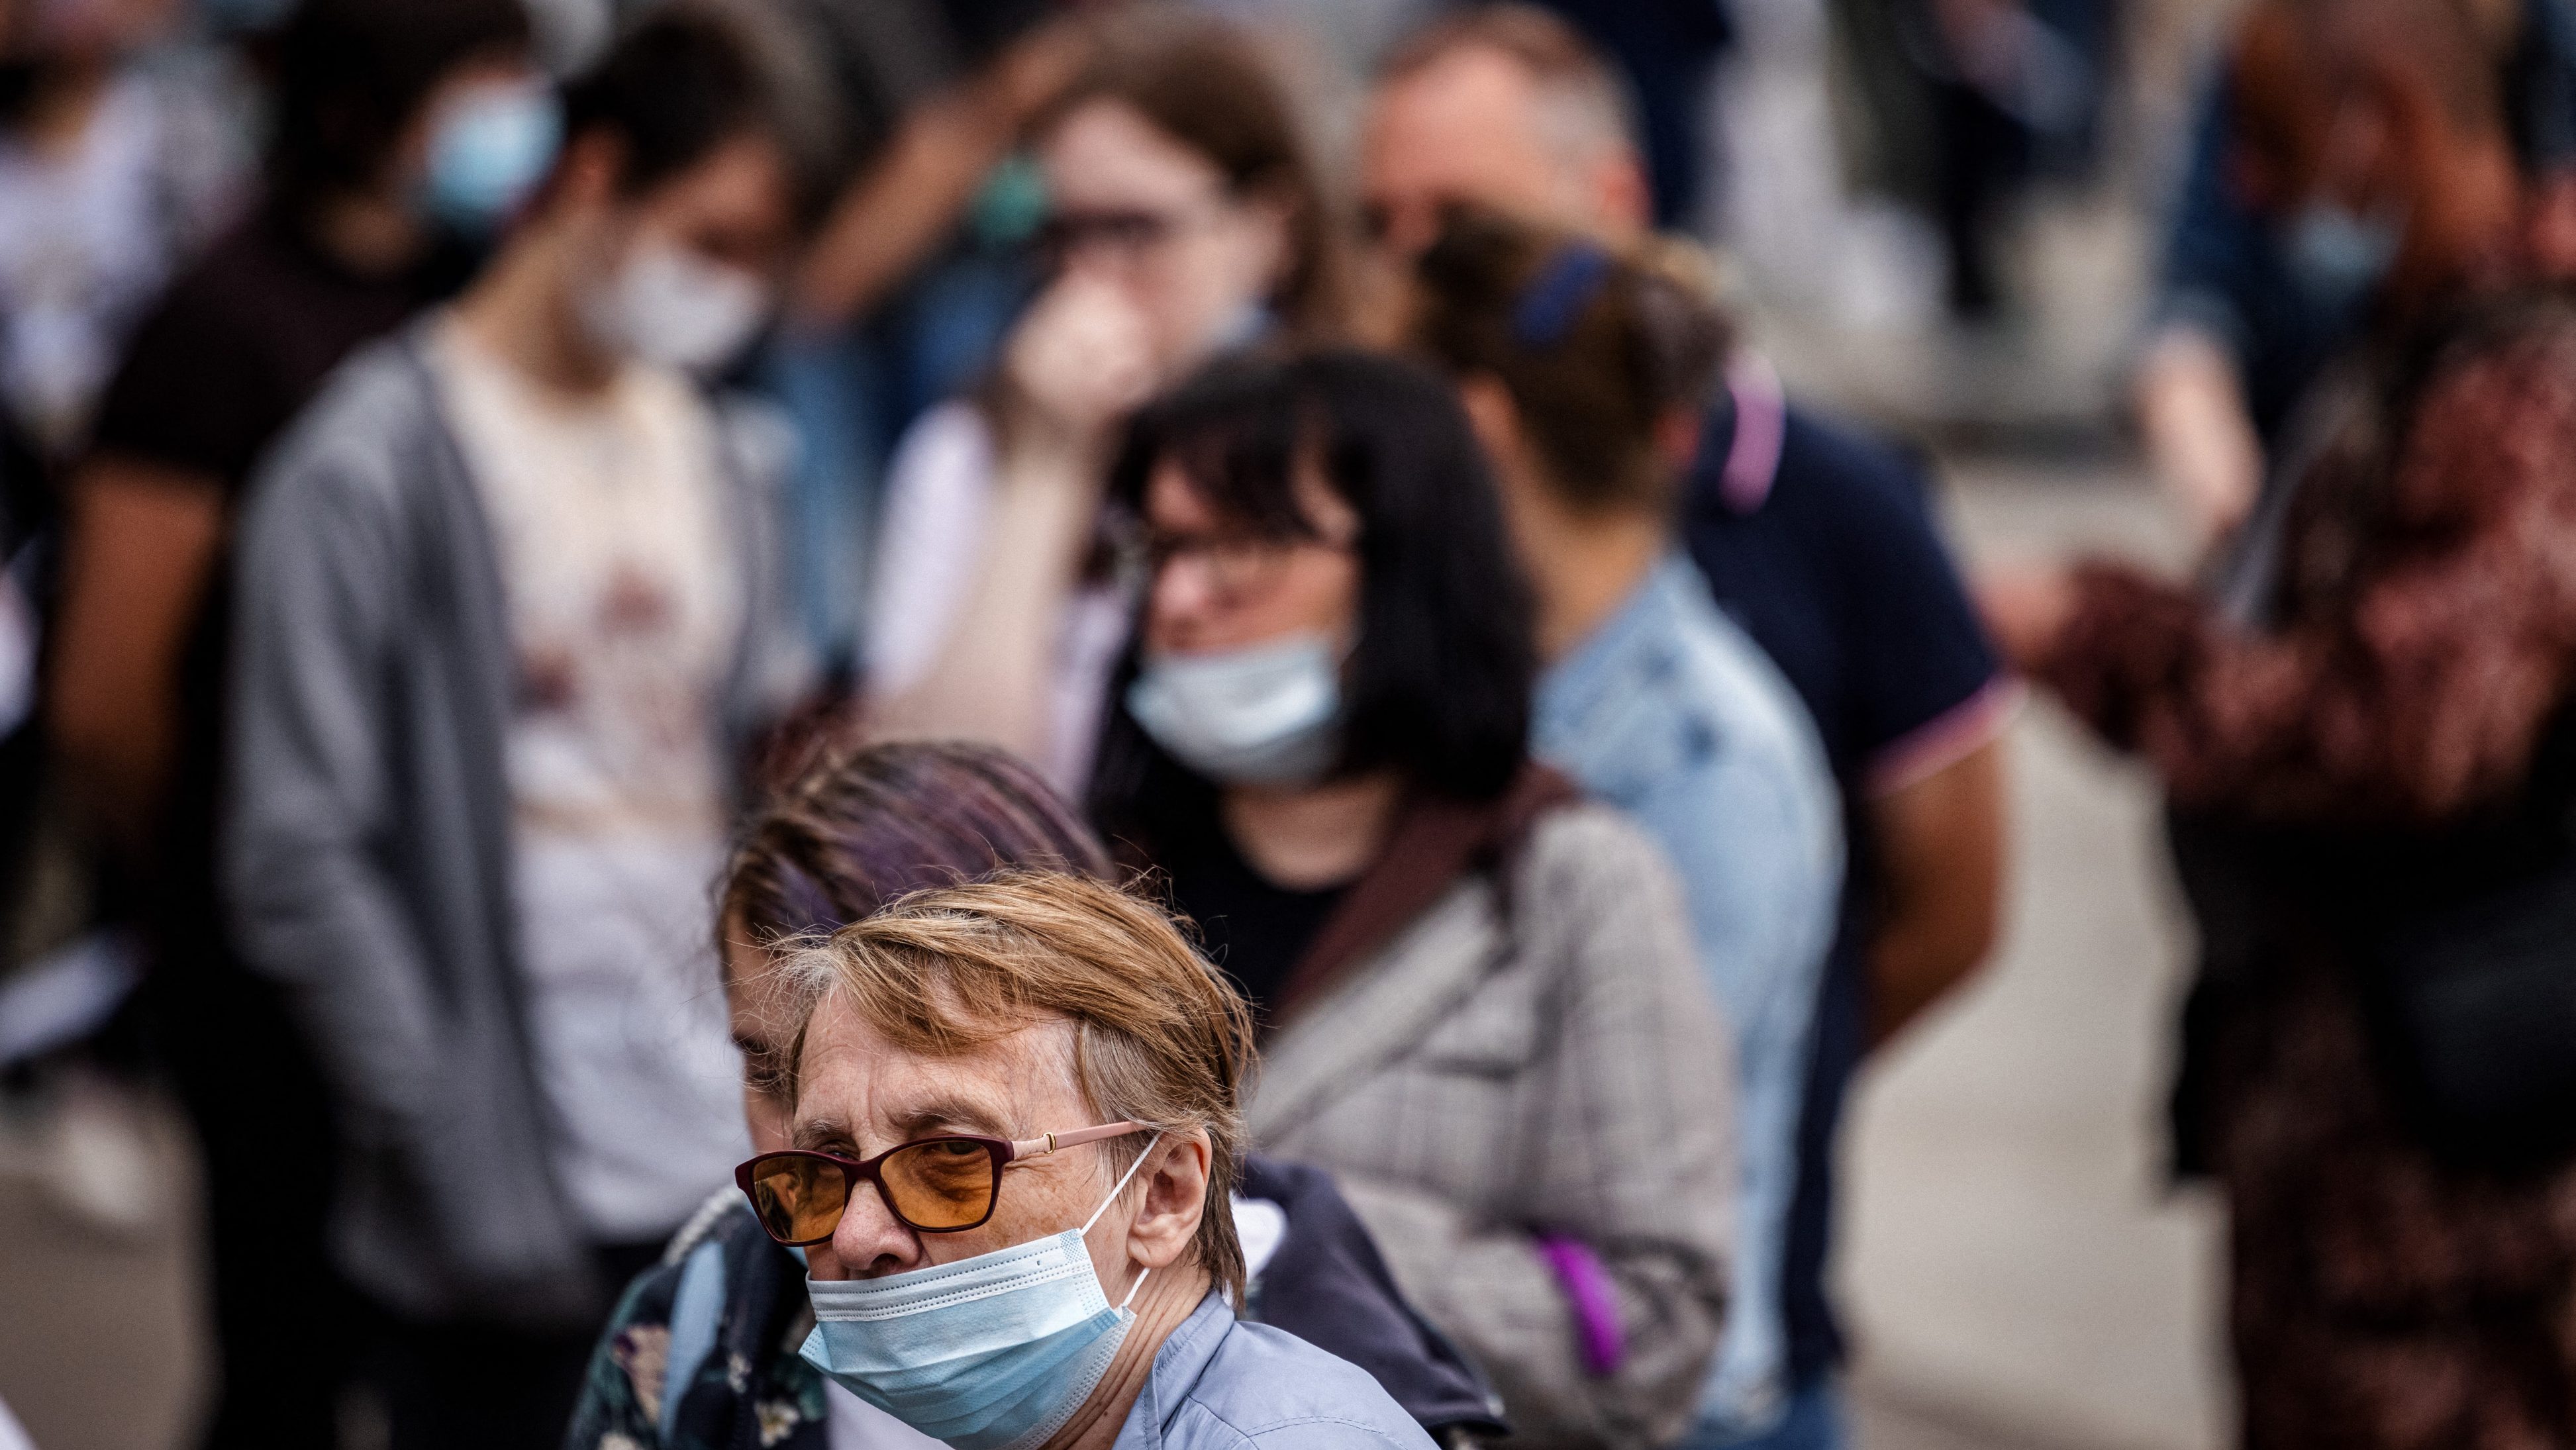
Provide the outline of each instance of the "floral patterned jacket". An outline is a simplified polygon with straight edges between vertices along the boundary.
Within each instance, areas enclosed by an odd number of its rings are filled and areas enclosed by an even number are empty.
[[[825,1381],[794,1352],[812,1324],[801,1261],[763,1234],[738,1193],[729,1186],[706,1204],[674,1240],[659,1266],[638,1278],[623,1297],[593,1358],[565,1445],[570,1450],[827,1450]]]
[[[2283,824],[2433,826],[2510,797],[2524,784],[2543,733],[2576,688],[2576,293],[2513,292],[2467,312],[2335,429],[2293,496],[2263,629],[2230,628],[2194,595],[2118,565],[2091,565],[2078,576],[2078,604],[2062,640],[2036,672],[2111,743],[2147,756],[2179,804]]]

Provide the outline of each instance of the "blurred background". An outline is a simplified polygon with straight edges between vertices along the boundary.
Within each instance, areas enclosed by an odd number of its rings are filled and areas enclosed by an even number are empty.
[[[1627,63],[1640,99],[1660,222],[1710,245],[1749,334],[1801,398],[1905,439],[1934,464],[1943,519],[1963,562],[2047,556],[2097,544],[2178,566],[2192,555],[2190,532],[2150,484],[2125,402],[2198,99],[2230,14],[2219,0],[1570,0],[1562,9]],[[2168,1183],[2161,1125],[2173,1014],[2190,944],[2160,847],[2151,779],[2087,740],[2053,704],[2035,703],[2011,727],[2013,860],[2005,943],[1983,976],[1864,1072],[1847,1136],[1837,1279],[1850,1312],[1858,1441],[1874,1449],[2191,1450],[2228,1442],[2231,1409],[2221,1332],[2222,1212],[2207,1190]],[[11,416],[11,548],[43,538],[40,479],[78,455],[127,334],[162,285],[238,206],[265,127],[263,44],[294,0],[0,0],[0,126],[0,382]],[[130,942],[82,936],[0,985],[0,1395],[47,1450],[162,1450],[191,1443],[211,1383],[201,1247],[173,1207],[199,1191],[191,1133],[164,1091],[108,1066],[63,1063],[59,1046],[96,1028],[132,975]],[[906,422],[979,368],[1026,290],[1030,203],[1018,164],[1000,153],[973,168],[971,196],[896,273],[848,281],[838,330],[772,346],[746,373],[805,427],[794,534],[808,631],[847,670],[879,477]],[[829,106],[825,144],[874,154],[976,62],[979,27],[1021,24],[1009,5],[877,6],[873,0],[747,0],[802,26]],[[1263,32],[1297,81],[1324,156],[1347,167],[1358,98],[1379,52],[1438,8],[1421,0],[1209,0]],[[540,59],[557,74],[579,69],[624,20],[615,0],[529,0]],[[0,650],[0,714],[26,719],[31,625],[16,620]],[[92,72],[73,99],[43,69],[69,50]],[[80,207],[99,213],[88,243],[35,223]],[[59,164],[66,148],[98,148],[95,183]]]

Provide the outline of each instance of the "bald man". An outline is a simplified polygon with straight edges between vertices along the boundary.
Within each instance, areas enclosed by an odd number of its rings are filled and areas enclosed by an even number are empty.
[[[1711,402],[1686,489],[1680,530],[1716,596],[1772,656],[1813,715],[1843,791],[1852,854],[1839,935],[1823,981],[1800,1128],[1797,1192],[1786,1213],[1780,1303],[1737,1311],[1777,1316],[1731,1329],[1689,1447],[1811,1447],[1843,1444],[1834,1373],[1843,1345],[1822,1289],[1830,1211],[1832,1147],[1844,1091],[1859,1061],[1967,978],[1988,953],[1998,922],[2003,843],[2000,739],[2014,697],[1935,529],[1925,478],[1902,453],[1787,404],[1769,367],[1746,354]],[[1578,35],[1544,11],[1504,4],[1461,11],[1418,34],[1394,52],[1375,88],[1362,140],[1362,218],[1383,278],[1436,236],[1446,206],[1491,207],[1622,243],[1642,237],[1654,210],[1621,81]]]

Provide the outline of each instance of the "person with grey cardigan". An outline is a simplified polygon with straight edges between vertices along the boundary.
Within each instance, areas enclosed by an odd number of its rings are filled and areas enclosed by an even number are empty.
[[[1610,1450],[1666,1444],[1685,1429],[1727,1313],[1736,1149],[1729,1034],[1699,969],[1673,869],[1637,825],[1529,758],[1533,621],[1492,483],[1453,391],[1440,379],[1390,358],[1330,350],[1223,364],[1140,415],[1109,488],[1141,517],[1139,646],[1095,776],[1102,833],[1151,864],[1263,1016],[1265,1062],[1245,1114],[1259,1149],[1329,1169],[1408,1297],[1491,1375],[1518,1446]]]
[[[333,1217],[334,1254],[385,1330],[366,1357],[377,1366],[396,1446],[550,1446],[559,1440],[609,1298],[744,1152],[732,1049],[699,916],[723,852],[745,738],[790,703],[802,677],[776,589],[770,500],[786,451],[744,412],[715,405],[691,379],[748,342],[793,232],[789,153],[750,47],[711,15],[677,8],[646,22],[562,97],[465,95],[562,150],[521,159],[537,192],[483,275],[457,302],[351,358],[288,433],[255,478],[241,530],[222,870],[227,905],[248,961],[283,986],[342,1103],[346,1156]]]

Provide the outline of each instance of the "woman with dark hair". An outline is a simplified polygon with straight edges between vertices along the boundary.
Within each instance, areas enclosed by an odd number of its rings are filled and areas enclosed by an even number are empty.
[[[378,1310],[394,1447],[555,1445],[609,1300],[741,1154],[736,1062],[709,980],[697,903],[719,864],[745,747],[802,685],[775,578],[769,508],[781,455],[769,420],[717,402],[698,383],[756,331],[792,237],[797,197],[784,130],[754,50],[719,11],[660,7],[563,93],[561,151],[478,280],[452,304],[353,356],[262,465],[242,521],[222,879],[243,957],[283,988],[346,1111],[349,1156],[332,1228],[342,1269]]]
[[[1474,435],[1443,380],[1393,359],[1332,350],[1222,364],[1140,415],[1111,479],[1112,497],[1140,517],[1140,639],[1094,782],[1097,813],[1111,839],[1156,867],[1268,1025],[1265,1074],[1249,1115],[1258,1144],[1332,1169],[1408,1295],[1494,1374],[1519,1443],[1595,1447],[1665,1443],[1683,1428],[1716,1343],[1726,1287],[1733,1123],[1728,1038],[1701,981],[1671,868],[1636,828],[1527,757],[1534,664],[1528,599]]]
[[[1247,34],[1222,19],[1165,13],[1136,16],[1105,34],[1097,57],[1042,121],[1034,144],[1051,208],[1042,243],[1055,276],[1007,341],[1000,367],[981,395],[924,414],[892,458],[869,612],[866,667],[877,727],[889,733],[968,736],[1000,743],[1039,764],[1057,788],[1078,793],[1094,751],[1102,687],[1123,643],[1127,609],[1098,534],[1101,473],[1117,422],[1135,405],[1224,349],[1270,337],[1334,337],[1343,323],[1335,223],[1285,90]]]
[[[811,1006],[810,993],[779,968],[784,956],[914,893],[1032,869],[1109,881],[1113,863],[1084,823],[1025,766],[999,749],[963,742],[899,742],[819,761],[770,799],[741,830],[720,890],[717,936],[726,1001],[745,1066],[743,1101],[755,1153],[785,1149],[794,1051]],[[602,1339],[568,1444],[581,1450],[628,1445],[697,1450],[742,1443],[746,1424],[760,1443],[794,1450],[858,1439],[881,1447],[933,1443],[843,1389],[794,1353],[808,1315],[804,1260],[774,1243],[728,1184],[633,1285]],[[1235,1207],[1254,1278],[1245,1312],[1360,1365],[1439,1439],[1496,1428],[1483,1383],[1401,1300],[1368,1240],[1324,1174],[1251,1156],[1238,1190],[1261,1203]]]

